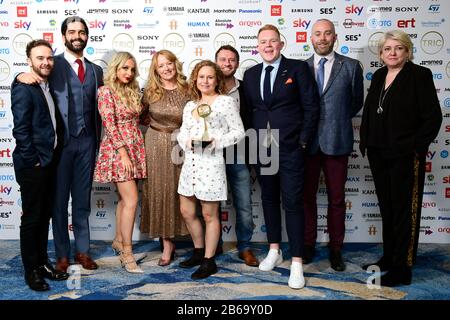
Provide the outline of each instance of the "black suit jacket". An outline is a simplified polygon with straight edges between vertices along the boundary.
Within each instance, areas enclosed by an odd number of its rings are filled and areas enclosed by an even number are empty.
[[[411,62],[407,62],[395,79],[385,96],[382,116],[376,113],[379,103],[380,93],[384,85],[385,78],[387,74],[387,67],[382,67],[374,73],[364,107],[360,131],[360,151],[364,156],[367,145],[367,141],[371,126],[371,117],[381,117],[385,131],[386,143],[384,147],[397,155],[416,153],[421,154],[426,153],[430,144],[438,134],[442,120],[442,115],[435,87],[430,69],[417,65]]]
[[[268,107],[264,102],[260,93],[260,82],[263,63],[261,63],[247,70],[244,75],[244,89],[247,106],[247,116],[245,117],[250,127],[257,129],[266,129],[269,121],[272,129],[279,129],[280,150],[288,152],[296,148],[299,148],[301,144],[309,143],[317,129],[319,114],[319,98],[314,78],[307,63],[303,61],[286,58],[282,56],[280,64],[273,87],[271,101]]]
[[[13,162],[16,170],[33,167],[39,163],[43,167],[49,165],[54,158],[58,153],[63,144],[63,130],[62,119],[55,101],[56,128],[57,134],[57,147],[55,151],[54,146],[55,133],[52,122],[48,105],[43,92],[39,84],[31,85],[20,83],[16,83],[12,86],[11,97],[11,105],[14,121],[13,135],[16,141],[16,147],[13,153]]]

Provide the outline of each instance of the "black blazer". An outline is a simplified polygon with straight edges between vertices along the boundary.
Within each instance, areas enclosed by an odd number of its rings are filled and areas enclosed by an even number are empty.
[[[360,151],[364,157],[367,146],[368,135],[371,129],[371,117],[380,116],[383,122],[383,127],[386,128],[385,135],[387,141],[385,147],[397,155],[416,153],[422,154],[427,152],[429,146],[438,134],[442,121],[442,115],[435,87],[430,69],[417,65],[408,61],[396,77],[385,97],[383,104],[383,112],[381,116],[376,113],[379,103],[380,94],[387,74],[387,67],[382,67],[374,73],[364,107],[360,131]]]
[[[52,122],[48,105],[43,92],[39,84],[31,85],[16,82],[13,84],[11,92],[11,105],[14,121],[13,135],[16,141],[16,146],[13,155],[13,160],[14,166],[17,170],[34,167],[38,162],[43,167],[48,166],[59,151],[63,144],[63,128],[62,119],[55,101],[56,128],[57,134],[57,147],[54,151],[54,145],[55,133]]]
[[[317,129],[319,114],[319,97],[314,78],[307,63],[303,61],[286,58],[282,56],[272,91],[272,96],[269,107],[264,102],[260,93],[260,81],[263,64],[261,63],[247,70],[244,75],[244,89],[247,105],[247,113],[246,120],[252,128],[259,129],[266,129],[268,120],[272,129],[279,129],[280,149],[288,152],[300,147],[301,144],[309,143]]]

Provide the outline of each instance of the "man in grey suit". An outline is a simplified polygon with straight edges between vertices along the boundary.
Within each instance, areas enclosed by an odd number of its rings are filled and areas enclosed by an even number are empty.
[[[319,181],[320,171],[323,169],[328,197],[327,225],[329,236],[329,258],[332,268],[337,271],[345,271],[345,266],[341,254],[341,250],[345,234],[345,185],[347,178],[348,155],[353,151],[353,134],[352,119],[363,106],[363,80],[362,69],[358,60],[352,59],[338,54],[332,50],[337,37],[333,23],[326,19],[320,19],[315,22],[312,28],[311,39],[315,52],[307,61],[315,76],[320,96],[320,118],[317,132],[314,138],[305,163],[305,179],[304,202],[305,226],[303,263],[310,263],[315,253],[315,244],[317,236],[317,206],[316,197]]]

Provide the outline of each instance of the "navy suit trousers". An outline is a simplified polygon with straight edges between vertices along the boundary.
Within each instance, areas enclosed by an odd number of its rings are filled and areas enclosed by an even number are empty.
[[[268,241],[270,243],[280,243],[282,239],[282,224],[280,194],[285,216],[286,228],[291,256],[294,257],[303,257],[304,227],[303,202],[304,176],[304,152],[299,148],[288,152],[280,152],[279,157],[279,168],[278,172],[272,175],[265,175],[261,174],[261,168],[265,166],[258,162],[256,167],[261,190],[262,202]]]
[[[80,136],[76,137],[71,136],[69,142],[63,147],[61,158],[57,168],[56,191],[57,189],[52,222],[56,255],[58,258],[70,256],[70,244],[68,220],[68,208],[69,196],[73,197],[71,206],[72,220],[71,229],[73,230],[75,241],[75,253],[88,253],[90,240],[89,225],[89,217],[91,210],[91,193],[96,151],[96,140],[94,135],[88,135],[83,132]]]

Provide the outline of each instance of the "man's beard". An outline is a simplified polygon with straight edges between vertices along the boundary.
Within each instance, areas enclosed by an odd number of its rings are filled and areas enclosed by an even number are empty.
[[[87,42],[82,40],[83,39],[76,39],[71,41],[65,40],[65,45],[67,49],[73,52],[78,53],[82,53],[85,48],[87,44]],[[78,41],[81,43],[81,47],[74,47],[72,44],[72,42],[75,42]]]
[[[41,68],[37,67],[33,65],[32,64],[32,69],[36,74],[42,78],[47,79],[49,75],[52,69],[51,67],[49,71],[48,74],[43,73]]]
[[[317,53],[321,55],[325,56],[329,54],[333,51],[333,48],[334,44],[330,44],[325,50],[325,48],[323,49],[319,47],[319,44],[315,44],[317,45],[313,45],[314,48]]]

